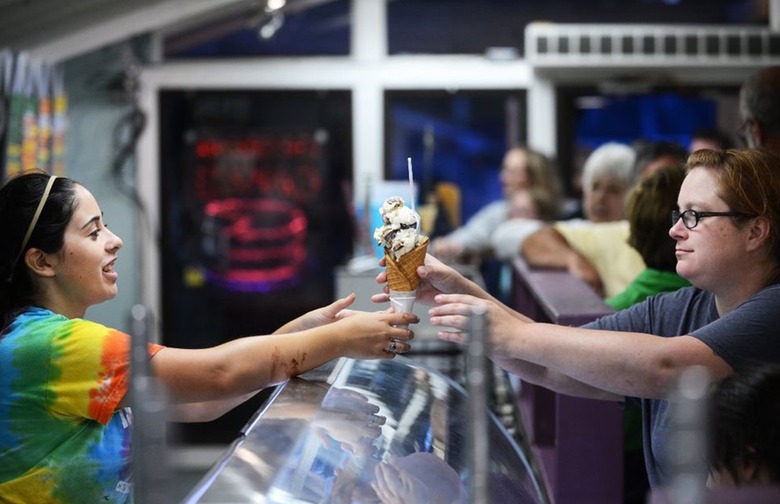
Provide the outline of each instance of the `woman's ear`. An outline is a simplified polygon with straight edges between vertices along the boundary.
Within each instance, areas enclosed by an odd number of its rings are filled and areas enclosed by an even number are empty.
[[[768,241],[771,231],[771,224],[769,220],[761,215],[752,219],[749,225],[750,232],[748,238],[748,246],[751,251],[758,248]]]
[[[34,275],[45,277],[51,277],[55,276],[54,266],[56,265],[56,259],[53,255],[48,254],[37,248],[29,248],[24,254],[24,262]]]

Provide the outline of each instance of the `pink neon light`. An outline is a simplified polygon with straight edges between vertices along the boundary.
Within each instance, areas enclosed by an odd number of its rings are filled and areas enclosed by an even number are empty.
[[[217,220],[221,234],[226,238],[229,246],[227,252],[228,268],[223,271],[211,273],[212,278],[232,289],[242,290],[249,289],[269,290],[276,284],[288,283],[297,280],[306,258],[305,239],[308,220],[299,208],[288,202],[279,200],[229,198],[209,202],[204,209],[206,216]]]

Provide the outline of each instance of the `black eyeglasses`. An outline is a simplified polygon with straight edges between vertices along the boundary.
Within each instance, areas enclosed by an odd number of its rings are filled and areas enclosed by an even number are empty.
[[[736,212],[731,211],[729,212],[718,212],[696,211],[690,209],[682,212],[675,210],[671,212],[672,226],[676,224],[678,220],[682,219],[684,226],[688,229],[692,229],[696,227],[701,219],[705,217],[716,217],[720,216],[735,217],[746,217],[746,215]]]

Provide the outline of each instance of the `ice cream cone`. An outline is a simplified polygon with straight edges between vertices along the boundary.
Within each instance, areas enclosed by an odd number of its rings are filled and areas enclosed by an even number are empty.
[[[417,268],[424,263],[426,253],[429,240],[427,237],[422,237],[421,242],[418,246],[402,256],[396,261],[386,249],[385,253],[387,278],[390,291],[406,292],[415,291],[419,285],[419,277],[417,274]]]

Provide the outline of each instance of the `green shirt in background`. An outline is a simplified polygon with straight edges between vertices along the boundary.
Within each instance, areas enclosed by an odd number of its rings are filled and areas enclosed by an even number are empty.
[[[605,300],[606,304],[617,310],[622,310],[642,301],[646,298],[662,292],[674,291],[680,288],[690,286],[688,281],[673,272],[647,268],[640,273],[629,285],[624,291],[612,297]]]

